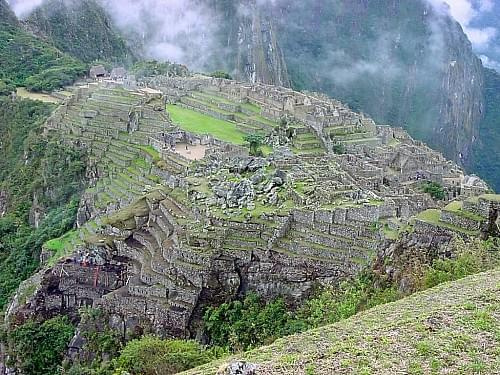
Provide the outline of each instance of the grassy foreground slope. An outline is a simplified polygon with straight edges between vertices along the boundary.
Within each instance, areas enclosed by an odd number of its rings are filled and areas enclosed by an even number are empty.
[[[379,306],[335,324],[278,340],[272,345],[249,352],[234,358],[259,365],[257,374],[462,374],[500,374],[500,268],[492,271],[468,277],[458,281],[444,284],[396,302]],[[228,360],[200,367],[185,374],[200,375],[215,374]]]

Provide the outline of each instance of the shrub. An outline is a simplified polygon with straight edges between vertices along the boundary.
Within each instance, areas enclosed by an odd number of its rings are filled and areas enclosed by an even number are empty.
[[[445,191],[442,185],[439,184],[435,182],[425,182],[422,188],[423,193],[424,192],[430,194],[433,199],[438,200],[444,200],[445,198]]]
[[[244,137],[245,142],[247,142],[250,149],[250,155],[255,156],[262,156],[263,154],[262,150],[260,149],[264,141],[264,137],[262,135],[258,134],[251,134]]]
[[[130,341],[125,347],[116,361],[116,365],[117,371],[125,371],[139,375],[174,374],[206,363],[214,359],[214,355],[210,351],[206,351],[204,348],[194,341],[176,340],[165,340],[152,336],[144,336],[143,338]]]
[[[72,84],[77,78],[85,73],[86,69],[84,65],[80,64],[74,64],[76,65],[71,65],[53,68],[45,70],[26,79],[25,83],[28,90],[37,92],[44,91],[49,92],[61,87]]]
[[[486,241],[482,242],[478,240],[466,244],[462,239],[456,239],[457,253],[457,257],[448,259],[438,259],[433,262],[431,266],[427,267],[424,272],[422,279],[422,287],[425,289],[430,288],[445,282],[454,281],[473,274],[485,271],[499,264],[498,253],[499,249],[494,241]]]
[[[333,149],[332,149],[334,153],[339,155],[344,154],[346,153],[346,149],[344,145],[340,143],[336,143],[333,145]]]
[[[45,374],[54,374],[58,371],[59,365],[62,360],[68,344],[74,333],[74,328],[67,318],[60,316],[40,323],[33,321],[28,321],[22,325],[16,328],[8,334],[8,350],[12,360],[16,362],[16,366],[26,375]]]
[[[223,304],[216,308],[208,308],[204,315],[205,329],[210,338],[211,344],[236,350],[246,350],[266,343],[270,343],[276,339],[285,335],[301,331],[305,326],[299,322],[294,321],[293,315],[288,310],[283,300],[279,299],[265,304],[257,295],[252,293],[247,296],[243,301],[236,301]]]
[[[209,74],[209,76],[215,78],[219,78],[231,80],[233,79],[231,75],[228,73],[224,71],[218,70],[219,71],[215,71]]]
[[[14,85],[8,82],[4,81],[0,79],[0,96],[6,95],[10,95],[11,92],[15,91],[15,89],[16,89]]]

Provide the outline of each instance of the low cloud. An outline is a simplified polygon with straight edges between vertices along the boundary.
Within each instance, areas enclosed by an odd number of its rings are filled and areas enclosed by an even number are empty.
[[[460,23],[464,31],[475,48],[478,49],[486,48],[494,39],[497,36],[498,32],[497,28],[491,27],[479,28],[474,26],[474,22],[485,13],[493,12],[494,6],[494,2],[491,0],[478,0],[474,2],[470,0],[427,0],[427,2],[431,4],[438,13],[451,15],[456,21]]]
[[[37,7],[41,5],[44,1],[45,0],[7,0],[7,1],[12,9],[19,18],[23,18],[27,16]]]
[[[202,69],[213,50],[215,24],[209,8],[196,0],[96,0],[102,5],[121,32],[133,41],[136,48],[141,48],[144,56],[148,58],[163,60],[186,64],[194,69]],[[12,8],[19,18],[25,18],[37,7],[43,4],[47,0],[7,0]],[[67,3],[78,4],[78,0],[63,0]]]
[[[203,56],[208,56],[213,45],[213,37],[214,27],[209,9],[198,2],[191,0],[100,0],[101,4],[105,7],[119,29],[127,35],[132,36],[143,45],[143,53],[149,58],[172,61],[186,64],[193,68],[198,69],[204,65]]]

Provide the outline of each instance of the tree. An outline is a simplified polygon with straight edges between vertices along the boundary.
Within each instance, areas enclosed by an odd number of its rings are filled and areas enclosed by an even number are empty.
[[[228,73],[224,71],[218,70],[219,71],[215,71],[209,74],[209,76],[215,78],[219,78],[231,80],[233,79],[231,75]]]
[[[250,150],[250,155],[255,156],[262,156],[263,154],[261,149],[259,148],[263,145],[264,138],[262,135],[258,134],[251,134],[246,136],[245,136],[244,140],[248,143]]]
[[[336,143],[333,145],[333,149],[332,149],[335,154],[340,154],[338,155],[344,154],[346,153],[346,149],[344,145],[341,143]]]
[[[69,321],[67,317],[60,316],[48,320],[42,323],[36,322],[31,320],[11,331],[8,335],[9,352],[11,359],[16,361],[16,366],[25,374],[55,374],[62,361],[67,345],[73,336],[74,332],[74,327]]]
[[[438,184],[439,183],[429,181],[425,183],[422,189],[424,192],[430,194],[433,199],[438,200],[444,200],[445,198],[445,191],[442,185]]]

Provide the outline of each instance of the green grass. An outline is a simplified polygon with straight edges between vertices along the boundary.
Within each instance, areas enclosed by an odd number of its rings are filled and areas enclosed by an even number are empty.
[[[245,143],[244,138],[246,134],[238,130],[236,124],[227,121],[216,119],[189,109],[174,105],[167,105],[167,109],[174,123],[185,130],[197,134],[207,134],[211,135],[215,138],[223,141],[237,145],[244,145]]]
[[[152,158],[154,159],[152,160],[158,159],[160,158],[159,153],[159,152],[155,150],[152,146],[148,145],[149,146],[138,146],[138,147]]]
[[[245,103],[241,104],[241,107],[253,112],[260,114],[261,112],[261,108],[256,105],[252,103],[246,102],[248,103]]]
[[[28,99],[41,101],[47,103],[56,104],[60,104],[61,100],[46,94],[36,93],[30,92],[23,87],[19,87],[16,92],[17,96]]]
[[[73,230],[69,232],[58,238],[47,241],[44,245],[45,248],[53,252],[53,254],[48,262],[49,265],[53,265],[58,260],[64,256],[72,251],[73,247],[73,243],[77,243],[81,241],[79,237],[79,231]]]
[[[468,211],[466,211],[462,209],[463,205],[463,201],[454,201],[450,203],[444,208],[444,212],[445,211],[451,212],[459,216],[473,220],[481,222],[481,221],[485,221],[486,219],[480,216]]]
[[[440,217],[440,213],[441,211],[437,209],[429,209],[420,213],[417,217],[419,219],[428,223],[435,224],[439,224]]]
[[[457,212],[461,210],[463,205],[463,202],[461,201],[454,201],[450,203],[445,207],[446,212],[447,211],[454,212]]]
[[[499,373],[500,365],[498,361],[500,322],[497,315],[500,298],[498,291],[500,280],[500,269],[467,277],[458,281],[447,283],[392,303],[383,304],[333,324],[277,340],[272,345],[263,347],[190,370],[185,374],[198,375],[215,374],[221,366],[233,360],[240,360],[259,365],[259,373],[274,374],[306,374],[314,367],[314,374],[424,374],[443,373],[467,375],[479,369],[482,374]]]
[[[441,211],[438,209],[429,209],[424,211],[417,215],[417,219],[425,222],[431,224],[444,228],[454,231],[460,232],[469,235],[476,235],[478,231],[473,231],[469,230],[459,227],[440,221],[440,217]]]
[[[480,198],[482,198],[486,200],[496,202],[500,202],[500,194],[485,194],[480,196]]]
[[[456,215],[472,220],[479,221],[484,221],[487,219],[483,217],[462,209],[463,205],[463,202],[459,201],[454,201],[450,203],[442,210],[445,211],[452,212]]]

